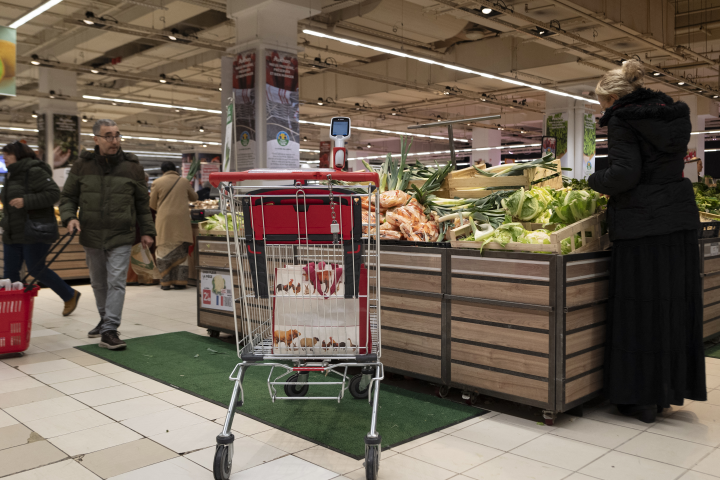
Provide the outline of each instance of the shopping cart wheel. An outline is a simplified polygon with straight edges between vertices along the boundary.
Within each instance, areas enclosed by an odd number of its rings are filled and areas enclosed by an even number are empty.
[[[309,389],[309,385],[293,385],[291,384],[299,382],[299,374],[296,373],[292,375],[287,379],[287,383],[284,387],[285,392],[288,397],[301,397],[306,395]]]
[[[357,399],[367,399],[369,391],[369,382],[363,386],[363,374],[361,373],[352,377],[349,383],[349,389],[352,396]]]
[[[217,445],[213,466],[214,480],[229,480],[232,466],[232,458],[230,454],[231,445]]]
[[[435,395],[441,398],[446,398],[448,395],[450,391],[450,387],[446,385],[440,385],[442,386],[437,386],[435,390]]]
[[[378,476],[379,469],[380,457],[379,446],[367,446],[366,451],[365,465],[366,475],[366,480],[377,480]]]

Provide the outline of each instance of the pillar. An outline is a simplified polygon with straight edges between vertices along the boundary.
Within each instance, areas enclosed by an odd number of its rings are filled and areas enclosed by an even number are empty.
[[[718,117],[718,107],[716,103],[709,99],[695,95],[687,95],[679,97],[679,100],[684,102],[690,107],[690,118],[693,132],[700,132],[705,130],[705,123],[707,119]],[[705,135],[701,134],[691,135],[687,150],[686,160],[695,157],[700,158],[703,166],[705,162]],[[687,164],[684,172],[685,178],[690,178],[693,182],[697,181],[699,175],[703,175],[703,172],[698,172],[697,166],[694,162],[693,164]]]
[[[235,57],[222,63],[224,103],[230,98],[234,98],[236,146],[237,160],[230,170],[240,171],[252,168],[289,169],[299,168],[299,151],[301,140],[299,129],[299,81],[297,55],[297,20],[318,14],[320,10],[311,8],[311,1],[307,0],[305,6],[282,0],[230,0],[227,5],[227,16],[236,22],[236,44],[228,51]],[[231,88],[226,96],[226,85]]]
[[[472,127],[472,161],[474,165],[480,162],[489,163],[495,166],[500,165],[501,153],[501,149],[475,150],[479,148],[501,147],[501,131],[496,129],[486,128]]]
[[[77,97],[77,76],[75,72],[61,70],[42,67],[38,67],[39,71],[38,88],[39,93],[56,96],[53,98],[40,98],[38,112],[38,145],[41,157],[54,168],[53,178],[62,189],[69,170],[69,166],[78,158],[80,145],[80,119],[78,115],[76,102],[62,97]]]
[[[580,179],[589,177],[594,172],[595,156],[595,130],[594,111],[589,104],[583,101],[549,94],[546,98],[546,105],[545,120],[543,126],[543,135],[557,137],[557,145],[556,156],[560,159],[562,167],[573,169],[562,173],[569,177]]]

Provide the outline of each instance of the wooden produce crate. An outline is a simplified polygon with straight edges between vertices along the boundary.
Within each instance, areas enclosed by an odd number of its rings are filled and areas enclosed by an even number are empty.
[[[720,239],[716,238],[699,239],[700,247],[701,274],[703,293],[703,336],[705,341],[720,336]]]
[[[382,246],[380,256],[380,289],[382,352],[382,363],[389,371],[422,379],[435,383],[447,385],[449,381],[449,371],[445,365],[447,341],[444,325],[448,322],[447,311],[447,302],[444,298],[448,277],[446,273],[447,249],[427,247],[401,246]]]
[[[449,287],[447,295],[450,321],[445,336],[449,341],[446,363],[451,378],[450,385],[461,389],[531,405],[553,412],[555,404],[555,352],[557,339],[555,318],[557,255],[487,252],[483,255],[478,251],[455,249],[449,249]]]
[[[219,308],[208,301],[213,296],[202,288],[202,280],[203,274],[214,274],[229,275],[227,242],[223,239],[215,236],[205,236],[199,235],[196,240],[197,263],[196,267],[197,277],[197,309],[198,315],[197,326],[210,329],[212,336],[221,332],[231,334],[235,334],[235,321],[231,310]],[[239,280],[236,271],[233,280],[236,298],[240,298]],[[240,304],[236,304],[236,310],[238,314],[238,322],[242,324],[242,308]]]
[[[607,301],[609,294],[610,252],[597,252],[584,254],[559,256],[557,263],[556,314],[556,372],[555,379],[556,399],[555,412],[564,412],[572,409],[599,395],[603,387],[603,372]]]
[[[512,241],[503,247],[500,243],[492,242],[486,244],[483,250],[497,250],[532,253],[541,252],[561,254],[561,242],[565,239],[580,234],[582,245],[576,249],[574,241],[570,241],[571,253],[580,253],[605,250],[610,244],[608,233],[601,235],[601,224],[606,221],[606,212],[603,211],[550,234],[551,244],[526,244]],[[449,231],[448,236],[453,248],[470,249],[478,249],[482,246],[482,242],[460,241],[456,239],[472,232],[469,224]],[[543,227],[536,224],[523,223],[526,229],[535,229]]]

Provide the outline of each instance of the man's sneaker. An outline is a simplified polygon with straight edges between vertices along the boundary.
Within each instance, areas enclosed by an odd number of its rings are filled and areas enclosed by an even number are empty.
[[[99,347],[108,349],[113,350],[123,349],[127,346],[125,342],[120,339],[117,331],[109,331],[102,334],[101,342],[99,343]]]
[[[88,337],[91,338],[96,338],[101,336],[101,327],[104,321],[102,318],[95,328],[88,332]],[[120,333],[118,330],[117,334],[119,335]]]
[[[77,307],[79,299],[81,295],[80,291],[74,290],[73,298],[66,302],[64,304],[63,316],[67,316],[71,314]]]

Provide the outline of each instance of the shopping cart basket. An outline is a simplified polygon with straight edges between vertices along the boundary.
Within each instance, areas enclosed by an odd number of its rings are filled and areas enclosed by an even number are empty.
[[[342,400],[347,389],[354,398],[367,399],[371,407],[370,431],[365,438],[365,465],[367,479],[377,479],[382,439],[376,429],[379,383],[384,377],[381,357],[379,279],[379,217],[362,208],[363,200],[379,206],[379,190],[364,182],[379,183],[378,174],[338,172],[331,170],[276,171],[256,170],[247,172],[210,174],[210,182],[219,188],[221,210],[238,234],[227,233],[231,286],[220,277],[214,287],[233,301],[238,356],[242,359],[229,376],[235,383],[222,433],[218,437],[213,470],[216,480],[227,480],[231,473],[234,437],[231,430],[236,407],[244,403],[243,380],[248,367],[270,368],[267,385],[271,401],[314,400]],[[237,186],[235,181],[277,181],[278,186]],[[338,381],[309,381],[310,372],[320,372]],[[327,396],[306,396],[310,389],[322,392],[338,392]],[[361,372],[351,377],[347,372],[354,367]],[[278,396],[278,386],[283,388],[285,396]],[[280,185],[284,182],[293,181],[294,185]]]
[[[40,287],[34,284],[38,279],[34,279],[21,290],[6,290],[0,291],[0,354],[21,353],[28,349],[30,341],[32,324],[32,316],[34,304],[34,298],[38,295]],[[64,239],[69,236],[68,240],[45,266],[42,271],[46,270],[71,241],[75,234],[66,234],[59,239],[50,249],[48,254],[61,244]],[[30,275],[29,272],[22,280],[24,284]]]

